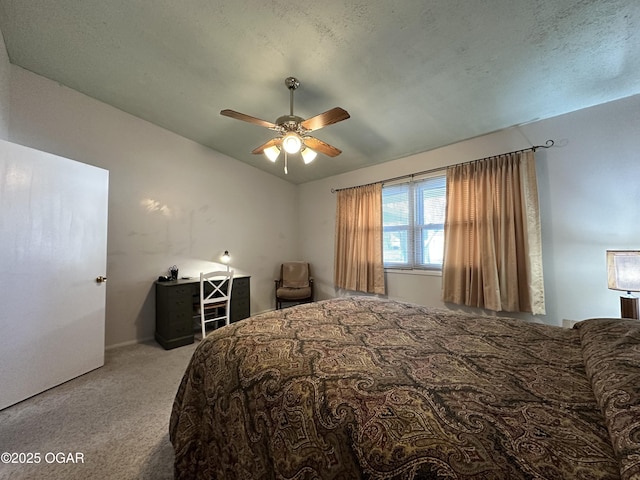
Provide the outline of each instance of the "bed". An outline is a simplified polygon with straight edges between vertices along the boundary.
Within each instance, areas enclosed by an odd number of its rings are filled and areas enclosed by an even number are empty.
[[[361,295],[317,302],[258,315],[214,331],[198,345],[178,389],[170,418],[170,438],[175,450],[175,479],[585,479],[640,479],[640,322],[620,319],[589,319],[567,329],[507,318],[476,316]]]

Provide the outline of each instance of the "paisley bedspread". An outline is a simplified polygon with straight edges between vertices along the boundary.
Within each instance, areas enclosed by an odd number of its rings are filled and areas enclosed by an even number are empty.
[[[605,319],[583,321],[573,330],[505,318],[483,317],[362,296],[328,300],[258,315],[214,331],[198,345],[176,395],[170,422],[170,438],[175,449],[175,479],[511,479],[640,479],[640,322]]]

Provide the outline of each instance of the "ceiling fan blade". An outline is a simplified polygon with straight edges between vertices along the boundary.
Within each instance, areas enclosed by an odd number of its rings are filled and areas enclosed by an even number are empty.
[[[320,114],[303,121],[300,124],[303,128],[309,131],[317,130],[324,127],[350,118],[349,112],[339,107],[336,107],[332,109]]]
[[[282,137],[277,137],[266,142],[262,145],[254,149],[251,153],[256,154],[260,154],[264,152],[264,150],[272,146],[280,146],[282,143]]]
[[[312,137],[306,137],[302,140],[306,146],[310,148],[326,155],[330,157],[335,157],[342,153],[339,149],[328,144],[316,138]]]
[[[226,109],[220,112],[221,115],[229,117],[250,123],[262,126],[268,128],[272,129],[278,127],[273,123],[232,110]]]

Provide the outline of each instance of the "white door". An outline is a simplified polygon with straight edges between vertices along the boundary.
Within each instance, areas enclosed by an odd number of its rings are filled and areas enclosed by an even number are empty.
[[[4,408],[103,365],[104,361],[105,302],[106,284],[96,282],[97,277],[106,275],[107,204],[108,196],[108,171],[64,158],[0,140],[0,409]]]

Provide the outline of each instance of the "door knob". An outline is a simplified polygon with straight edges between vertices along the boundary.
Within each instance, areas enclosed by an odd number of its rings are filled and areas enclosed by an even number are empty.
[[[99,283],[103,283],[107,282],[107,277],[103,276],[99,276],[96,278],[96,282]]]

